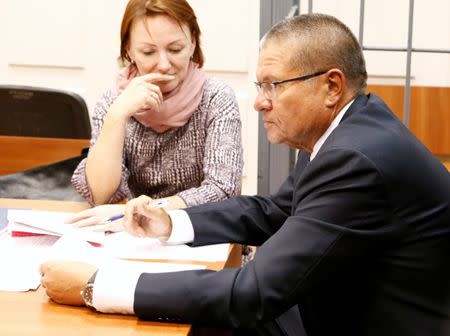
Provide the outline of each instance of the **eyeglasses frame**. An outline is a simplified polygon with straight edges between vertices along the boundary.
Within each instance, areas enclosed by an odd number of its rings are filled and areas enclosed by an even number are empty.
[[[328,72],[330,70],[325,70],[327,71],[319,71],[312,74],[300,76],[299,77],[291,78],[284,80],[275,81],[271,82],[254,82],[255,85],[257,89],[258,93],[262,90],[262,85],[268,83],[266,84],[270,84],[271,88],[271,92],[275,92],[276,87],[281,84],[294,81],[305,81],[310,79],[324,74]],[[268,98],[265,94],[264,96],[268,99],[272,99],[273,98]]]

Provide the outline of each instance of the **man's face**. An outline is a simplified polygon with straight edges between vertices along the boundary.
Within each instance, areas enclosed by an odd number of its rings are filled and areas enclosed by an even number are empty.
[[[329,126],[332,120],[331,111],[324,105],[327,91],[327,73],[304,81],[293,81],[276,86],[273,96],[269,99],[261,92],[257,96],[254,105],[255,110],[263,113],[264,126],[267,130],[268,140],[272,143],[283,143],[295,148],[311,151],[315,143]],[[281,43],[277,41],[267,41],[260,52],[256,73],[258,82],[269,82],[278,81],[310,74],[304,73],[302,69],[293,69],[289,62],[292,51],[288,43]],[[324,70],[328,69],[315,69],[310,73]]]

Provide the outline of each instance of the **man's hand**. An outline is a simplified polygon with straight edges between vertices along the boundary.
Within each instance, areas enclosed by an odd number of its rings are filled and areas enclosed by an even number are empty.
[[[123,225],[126,231],[132,235],[143,237],[149,237],[165,239],[169,239],[172,229],[172,225],[170,217],[163,208],[152,206],[154,200],[147,196],[143,195],[130,201],[126,204],[125,211],[125,215]]]
[[[41,284],[46,290],[47,295],[55,302],[61,304],[73,305],[77,306],[84,305],[84,301],[80,294],[87,282],[97,269],[93,266],[87,263],[68,261],[49,261],[44,263],[40,266],[41,278]]]

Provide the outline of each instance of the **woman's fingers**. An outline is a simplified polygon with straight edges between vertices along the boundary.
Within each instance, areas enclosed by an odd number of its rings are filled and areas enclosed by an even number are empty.
[[[169,81],[175,79],[175,77],[174,75],[170,75],[157,73],[149,73],[138,77],[140,78],[146,82],[149,83],[153,83],[164,82]]]
[[[93,208],[87,209],[74,214],[65,221],[65,223],[70,224],[76,227],[82,227],[100,224],[106,221],[110,218],[118,215],[123,214],[124,209],[124,205],[120,204],[116,204],[112,205],[108,204],[106,205],[100,205]]]
[[[127,87],[121,94],[119,97],[120,101],[127,106],[126,110],[130,111],[131,115],[142,112],[142,110],[151,109],[158,111],[163,101],[163,95],[159,86],[158,83],[172,80],[176,76],[154,73],[144,75],[134,78]]]
[[[93,225],[92,230],[96,232],[119,232],[124,231],[123,220],[116,220],[118,221],[111,222],[104,224]]]
[[[106,221],[110,217],[93,216],[92,217],[86,218],[73,223],[73,226],[76,227],[80,228],[89,226],[96,225],[100,224]]]
[[[162,98],[158,93],[159,91],[160,94],[160,90],[158,90],[158,92],[152,91],[150,88],[146,93],[145,105],[144,108],[153,108],[157,110],[159,110],[160,106],[162,102]]]
[[[79,212],[74,214],[67,219],[66,219],[65,223],[70,224],[76,223],[77,222],[86,218],[92,217],[95,213],[95,208],[91,208],[89,209],[83,210]]]

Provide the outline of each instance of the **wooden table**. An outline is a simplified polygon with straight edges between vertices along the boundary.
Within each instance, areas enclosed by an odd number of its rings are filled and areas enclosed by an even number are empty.
[[[53,336],[78,336],[105,335],[109,336],[156,335],[188,335],[191,329],[191,325],[183,324],[165,323],[140,320],[134,316],[97,313],[85,307],[75,307],[56,304],[47,297],[44,290],[40,287],[37,291],[32,291],[24,293],[8,292],[0,292],[0,335],[11,336],[32,336],[36,335]],[[65,211],[77,211],[87,208],[88,204],[75,202],[7,199],[0,199],[0,207],[15,208],[28,208],[38,210]],[[207,269],[219,270],[223,268],[236,266],[240,265],[240,255],[241,251],[239,245],[231,245],[227,262],[209,262],[166,260],[154,260],[156,261],[198,264],[207,265]]]
[[[81,154],[81,149],[89,147],[89,140],[85,139],[70,139],[48,138],[43,138],[19,136],[4,136],[0,135],[0,175],[3,175],[21,172],[25,170],[75,157]]]

